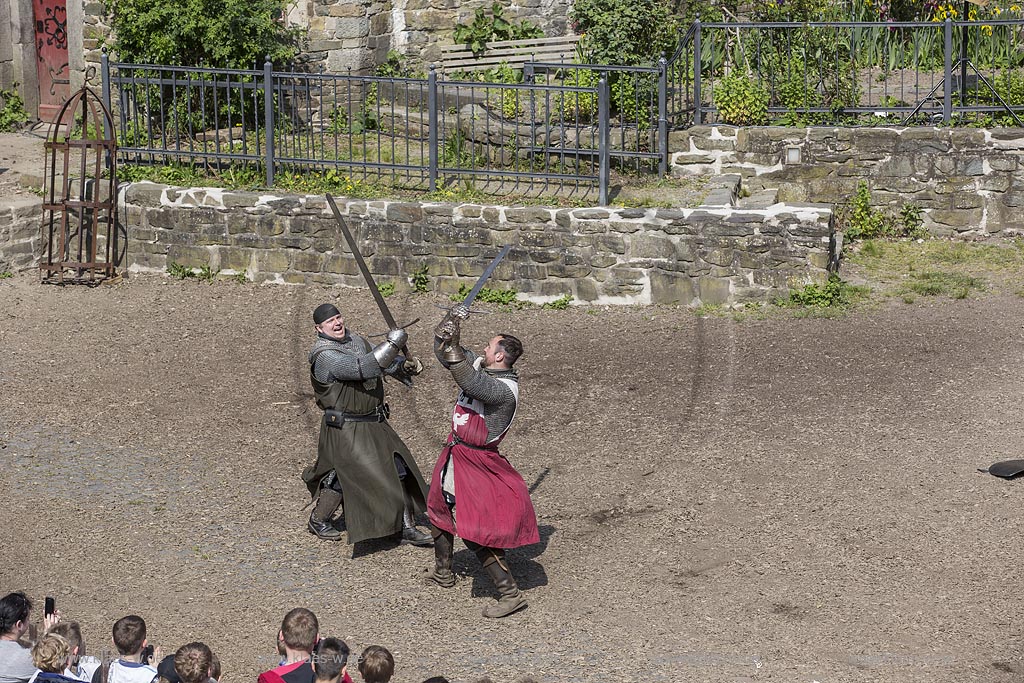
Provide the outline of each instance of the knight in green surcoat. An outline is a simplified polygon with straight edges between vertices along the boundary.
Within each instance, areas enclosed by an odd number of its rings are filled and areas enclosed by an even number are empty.
[[[323,540],[340,540],[345,529],[349,543],[399,534],[401,544],[431,546],[432,536],[416,528],[415,516],[425,512],[427,487],[410,451],[389,423],[384,388],[385,375],[405,379],[422,371],[422,364],[414,357],[404,358],[399,352],[408,338],[404,329],[391,330],[384,342],[374,347],[364,338],[347,329],[342,315],[333,304],[323,304],[315,309],[313,317],[318,337],[309,355],[311,381],[318,407],[323,410],[316,462],[305,469],[302,476],[316,503],[307,524],[309,531]],[[334,519],[340,508],[344,513]]]

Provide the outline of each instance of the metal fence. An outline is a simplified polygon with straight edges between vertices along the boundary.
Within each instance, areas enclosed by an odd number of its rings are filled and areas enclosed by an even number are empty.
[[[128,163],[182,162],[219,169],[242,165],[259,168],[269,187],[277,176],[318,170],[362,182],[433,191],[454,185],[487,192],[551,192],[573,195],[597,191],[599,203],[607,203],[610,172],[610,95],[606,79],[586,85],[484,83],[440,80],[432,69],[426,79],[274,71],[268,60],[261,71],[112,63],[103,55],[103,97],[114,113],[119,157]]]
[[[722,98],[728,96],[730,74],[757,82],[767,98],[767,121],[783,125],[924,125],[945,124],[1020,125],[1024,111],[1024,20],[955,22],[948,19],[943,22],[725,23],[694,23],[680,41],[678,49],[668,61],[669,96],[667,118],[672,129],[728,119],[728,106],[722,107]]]
[[[524,67],[522,83],[445,81],[432,68],[426,79],[275,71],[268,60],[260,71],[111,63],[104,53],[102,67],[104,100],[115,116],[120,159],[134,164],[172,160],[219,169],[255,168],[269,186],[282,174],[294,178],[318,169],[343,185],[349,181],[433,191],[454,187],[490,192],[596,194],[606,204],[612,170],[667,173],[669,131],[697,124],[731,121],[728,98],[740,86],[757,85],[754,98],[764,98],[762,122],[783,125],[926,125],[945,124],[1020,125],[1024,112],[1024,20],[976,22],[692,23],[673,54],[647,67],[529,61]]]

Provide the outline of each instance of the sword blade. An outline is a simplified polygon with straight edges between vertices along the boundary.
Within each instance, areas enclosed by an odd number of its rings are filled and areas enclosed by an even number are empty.
[[[330,194],[326,194],[326,198],[347,242],[361,272],[377,304],[384,319],[390,330],[397,329],[396,321],[379,290],[359,250],[354,237],[350,231],[333,198]],[[408,358],[407,349],[403,348],[403,350]]]
[[[462,304],[469,308],[483,287],[498,265],[511,249],[511,245],[505,245],[502,249],[489,264],[464,300]]]

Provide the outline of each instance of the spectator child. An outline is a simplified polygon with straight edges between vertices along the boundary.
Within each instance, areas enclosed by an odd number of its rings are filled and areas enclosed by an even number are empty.
[[[383,646],[371,645],[365,649],[358,659],[358,670],[365,683],[388,683],[394,674],[394,660],[392,654]]]
[[[62,636],[68,643],[71,649],[67,668],[63,672],[65,676],[87,682],[91,681],[93,675],[100,665],[99,659],[95,657],[86,655],[84,641],[79,623],[75,621],[67,621],[56,624],[49,632]]]
[[[211,662],[211,669],[210,678],[219,683],[222,677],[222,672],[220,660],[215,653],[211,653],[212,657]]]
[[[211,677],[213,654],[209,647],[200,642],[191,642],[179,648],[174,657],[174,668],[182,683],[207,683]]]
[[[285,660],[283,664],[259,675],[257,683],[315,683],[315,674],[310,661],[314,648],[319,638],[319,623],[313,612],[305,608],[295,608],[286,614],[278,634],[278,644],[279,650],[283,648]]]
[[[147,645],[145,621],[140,616],[130,615],[117,620],[112,628],[113,644],[120,655],[118,659],[97,669],[92,679],[92,683],[151,683],[158,674],[156,668],[142,661],[142,652]],[[162,652],[158,647],[154,652],[153,661],[161,660]]]
[[[319,641],[313,654],[312,661],[317,683],[353,683],[347,671],[347,660],[350,653],[349,648],[345,642],[336,638],[326,638]]]

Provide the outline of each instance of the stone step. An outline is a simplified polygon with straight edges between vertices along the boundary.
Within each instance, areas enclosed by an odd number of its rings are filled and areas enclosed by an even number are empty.
[[[737,208],[752,209],[764,209],[777,203],[778,201],[778,189],[769,188],[757,191],[749,196],[740,198],[737,203]]]

